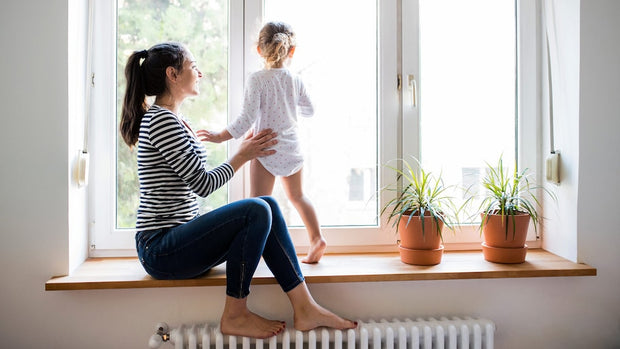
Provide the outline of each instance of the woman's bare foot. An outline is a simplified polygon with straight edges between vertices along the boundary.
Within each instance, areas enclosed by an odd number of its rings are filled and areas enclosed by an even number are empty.
[[[321,327],[326,327],[343,330],[346,329],[352,329],[357,327],[357,323],[340,317],[315,303],[311,306],[295,312],[294,317],[294,328],[301,331],[306,331]]]
[[[243,336],[261,339],[269,338],[278,334],[285,328],[285,323],[280,321],[269,320],[248,311],[249,312],[245,315],[232,318],[222,316],[220,325],[220,329],[223,334],[230,335]]]
[[[244,336],[261,339],[269,338],[276,335],[285,329],[286,325],[284,321],[269,320],[249,311],[246,305],[246,299],[238,299],[227,296],[224,311],[220,323],[220,331],[224,334],[229,335]]]
[[[311,242],[308,252],[307,256],[301,260],[304,263],[311,264],[319,262],[325,251],[327,244],[324,238],[321,237],[315,241]]]
[[[357,323],[340,317],[316,303],[310,293],[305,282],[302,283],[286,293],[293,307],[294,313],[294,328],[301,331],[305,331],[320,327],[328,327],[336,329],[351,329],[357,327]]]

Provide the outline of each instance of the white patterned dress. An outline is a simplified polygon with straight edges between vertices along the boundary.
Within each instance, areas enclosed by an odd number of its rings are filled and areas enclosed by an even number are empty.
[[[230,124],[226,128],[234,138],[240,138],[249,130],[253,128],[255,132],[269,128],[278,134],[277,138],[278,142],[272,149],[277,150],[274,155],[257,158],[266,169],[275,176],[289,176],[299,171],[303,165],[303,156],[301,152],[297,131],[297,114],[308,118],[314,114],[314,108],[303,83],[299,76],[293,74],[286,68],[260,70],[250,75],[246,84],[242,113]]]

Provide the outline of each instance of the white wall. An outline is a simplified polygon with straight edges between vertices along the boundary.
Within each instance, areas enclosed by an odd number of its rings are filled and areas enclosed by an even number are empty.
[[[620,2],[612,0],[605,1],[582,1],[581,42],[580,114],[579,121],[580,139],[579,170],[579,198],[577,202],[579,259],[586,263],[600,263],[597,267],[618,268],[618,258],[605,258],[599,255],[606,252],[609,256],[620,254],[613,250],[613,246],[619,246],[618,214],[617,207],[620,186],[618,179],[620,172],[619,138],[617,132],[620,128],[620,109],[617,104],[620,93],[620,25],[617,20],[620,16]],[[620,279],[618,272],[614,270],[612,274],[616,276],[608,286],[612,289],[620,290]],[[601,276],[605,276],[606,269],[602,269]],[[620,296],[616,296],[616,304],[620,302]],[[620,319],[620,312],[617,312],[617,320]]]
[[[0,239],[0,348],[144,348],[156,322],[164,320],[172,324],[202,321],[217,322],[224,298],[223,287],[44,292],[44,283],[51,276],[69,270],[68,246],[69,216],[68,209],[76,189],[69,184],[70,162],[67,155],[75,152],[75,141],[68,141],[70,103],[68,96],[68,0],[4,0],[0,6],[0,32],[2,79],[0,99],[4,108],[0,130]],[[620,270],[620,256],[615,247],[620,245],[615,208],[620,187],[615,179],[619,172],[617,151],[620,142],[614,133],[620,128],[616,102],[620,93],[620,55],[618,42],[620,3],[614,0],[590,0],[581,2],[580,25],[581,33],[579,123],[579,157],[571,171],[578,171],[577,194],[572,205],[577,208],[578,258],[599,269],[597,277],[397,282],[358,284],[314,284],[310,286],[318,301],[347,317],[362,318],[386,316],[475,315],[496,320],[497,348],[611,348],[620,346]],[[250,298],[250,305],[260,313],[290,321],[291,314],[285,298],[276,286],[256,286]]]

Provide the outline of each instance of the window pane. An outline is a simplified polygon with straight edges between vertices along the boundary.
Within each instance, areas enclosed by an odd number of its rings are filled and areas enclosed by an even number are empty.
[[[276,0],[264,0],[265,20],[277,20],[289,23],[297,35],[297,50],[289,68],[303,77],[315,107],[315,115],[310,118],[299,118],[299,130],[305,159],[303,181],[305,193],[313,203],[322,226],[376,225],[377,212],[376,194],[377,184],[376,166],[377,162],[377,36],[376,1],[343,0],[336,1],[322,0],[300,1]],[[289,225],[296,226],[303,224],[296,211],[286,198],[280,184],[276,183],[274,194],[282,205]]]
[[[117,59],[117,125],[119,120],[125,86],[124,69],[128,57],[135,50],[146,49],[157,43],[167,41],[177,41],[185,44],[192,52],[203,75],[200,87],[201,95],[185,101],[182,110],[195,130],[203,128],[210,129],[212,124],[225,125],[227,116],[228,82],[228,2],[224,0],[118,0]],[[139,187],[137,173],[136,149],[131,152],[117,134],[117,181],[116,224],[117,228],[134,228],[139,197]],[[210,167],[215,167],[227,159],[226,144],[205,143],[208,151],[208,162]],[[225,186],[201,201],[201,210],[206,210],[220,206],[228,201],[227,187]]]
[[[515,41],[515,0],[420,0],[420,18],[421,104],[420,108],[421,128],[421,158],[424,166],[436,174],[442,173],[446,184],[455,184],[470,188],[475,192],[482,189],[477,185],[485,174],[486,163],[496,164],[499,157],[503,155],[504,164],[512,168],[515,160],[515,116]]]

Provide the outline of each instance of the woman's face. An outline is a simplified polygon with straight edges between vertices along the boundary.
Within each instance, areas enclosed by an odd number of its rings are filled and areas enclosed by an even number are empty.
[[[202,77],[202,73],[198,69],[194,58],[192,54],[188,52],[184,61],[182,70],[178,72],[177,85],[181,93],[185,96],[195,96],[199,94],[199,82]]]

